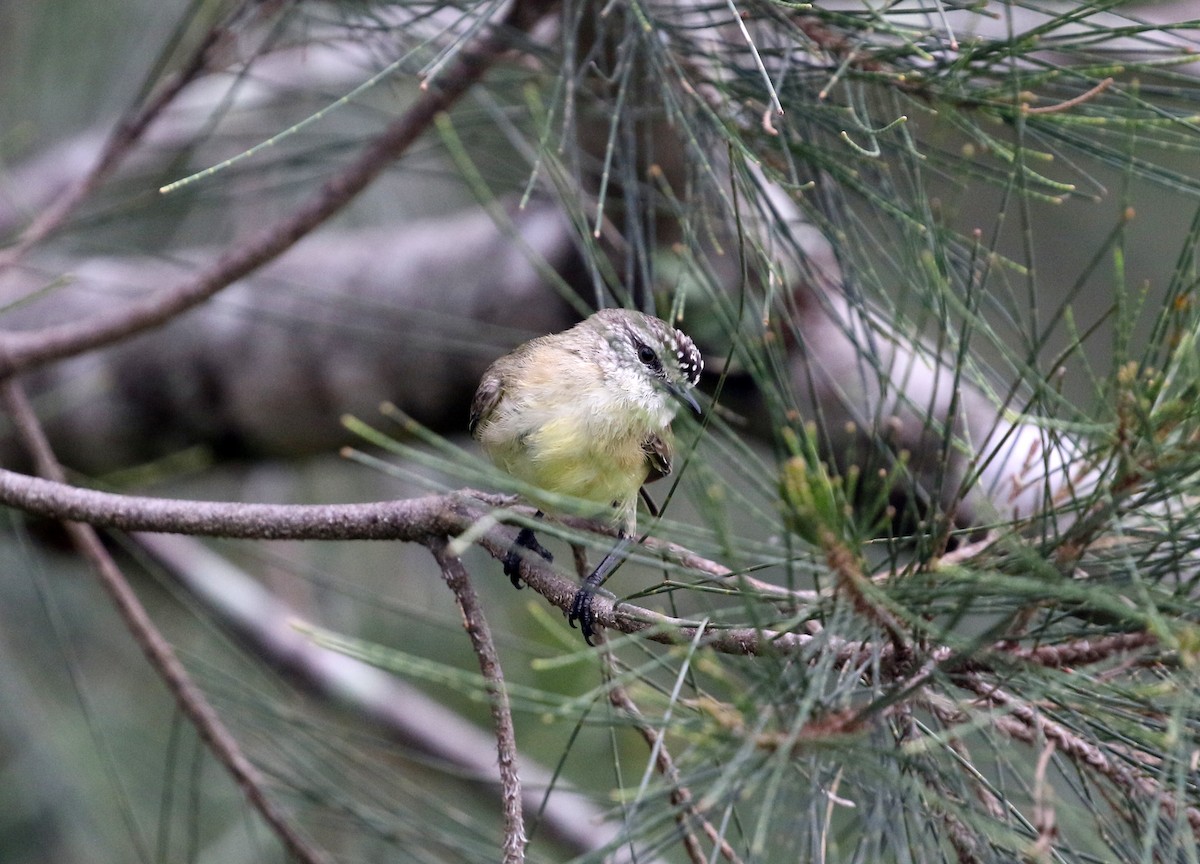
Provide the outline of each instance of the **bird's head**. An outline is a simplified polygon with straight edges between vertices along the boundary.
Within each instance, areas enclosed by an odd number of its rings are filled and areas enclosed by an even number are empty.
[[[686,404],[699,414],[701,410],[691,391],[697,383],[703,368],[702,355],[689,337],[660,319],[636,311],[621,309],[608,309],[597,312],[583,323],[594,328],[600,338],[600,366],[613,385],[621,388],[627,398],[654,416],[673,417],[679,403]]]

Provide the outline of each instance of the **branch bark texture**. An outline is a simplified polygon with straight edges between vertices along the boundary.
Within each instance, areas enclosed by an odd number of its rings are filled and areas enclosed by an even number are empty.
[[[504,851],[504,864],[519,864],[524,861],[527,839],[524,828],[521,785],[518,775],[517,749],[510,702],[495,644],[481,604],[462,561],[450,551],[446,538],[436,538],[428,545],[441,570],[443,578],[454,594],[462,615],[464,628],[475,652],[491,699],[491,712],[496,735],[499,772],[501,779],[505,828]]]

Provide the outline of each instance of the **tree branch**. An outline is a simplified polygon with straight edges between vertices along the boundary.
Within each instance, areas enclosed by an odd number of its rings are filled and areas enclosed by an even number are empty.
[[[162,500],[102,493],[0,470],[0,502],[53,518],[80,520],[135,530],[184,531],[240,537],[308,539],[395,539],[421,543],[430,549],[458,600],[467,630],[491,690],[505,803],[506,861],[523,861],[524,837],[510,713],[504,698],[502,673],[484,620],[460,559],[451,553],[448,539],[471,532],[475,542],[499,559],[511,546],[511,530],[496,525],[480,533],[477,526],[497,508],[512,505],[507,496],[475,496],[464,492],[409,500],[363,504],[296,506]],[[1089,664],[1157,643],[1148,633],[1118,633],[1091,640],[1025,648],[1005,640],[964,658],[948,646],[926,646],[922,670],[946,669],[957,683],[1010,713],[997,726],[1011,737],[1052,740],[1065,754],[1125,789],[1153,799],[1169,816],[1179,812],[1200,836],[1200,809],[1179,804],[1151,778],[1108,757],[1101,746],[1040,715],[1032,706],[988,684],[980,674],[995,669],[989,651],[1004,665],[1027,663],[1052,668]],[[741,654],[784,654],[819,645],[822,657],[838,666],[871,662],[875,675],[887,676],[911,668],[911,658],[892,643],[877,646],[835,637],[755,628],[699,629],[695,624],[597,595],[594,607],[601,625],[669,644],[694,640],[712,650]],[[92,531],[75,525],[72,535],[100,571],[146,649],[193,720],[204,730],[214,723],[217,730],[203,733],[268,820],[278,819],[285,843],[304,843],[285,834],[286,825],[262,794],[252,767],[240,756],[233,741],[224,742],[219,722],[199,695],[190,693],[190,681],[150,622]],[[531,557],[522,561],[522,579],[559,609],[568,610],[578,586],[575,580],[561,575],[545,562]],[[46,466],[48,452],[28,427],[36,423],[15,384],[10,382],[3,391],[20,429],[38,450],[38,464]]]
[[[1073,760],[1086,766],[1109,780],[1128,794],[1151,799],[1170,817],[1174,818],[1180,810],[1195,836],[1200,839],[1200,808],[1184,805],[1170,795],[1152,778],[1108,756],[1100,744],[1080,736],[1061,724],[1044,716],[1036,707],[975,675],[968,675],[960,679],[962,684],[982,700],[1007,711],[1012,719],[1029,732],[1029,741],[1051,741]],[[1011,727],[997,726],[1006,730]]]
[[[434,539],[459,536],[475,528],[496,509],[511,506],[513,498],[464,490],[449,494],[382,502],[312,505],[286,505],[185,500],[121,495],[82,488],[0,469],[0,503],[46,518],[76,521],[123,530],[173,533],[243,539],[292,540],[389,540],[430,544]],[[823,635],[757,628],[720,628],[708,626],[701,642],[711,650],[742,655],[794,653],[814,644],[835,652],[838,664],[850,664],[877,657],[884,670],[898,663],[893,645],[877,646]],[[1148,632],[1116,633],[1096,639],[1026,648],[1002,640],[987,649],[1009,660],[1051,667],[1097,663],[1120,653],[1152,646],[1158,641]],[[696,636],[696,624],[598,594],[593,603],[598,624],[666,644],[688,643]],[[564,612],[569,610],[579,585],[532,555],[522,561],[521,577],[530,587]],[[931,646],[927,651],[928,663],[940,665],[957,662],[955,672],[962,674],[991,669],[986,650],[962,659],[949,646]],[[495,525],[474,540],[497,560],[506,555],[513,538],[508,530]],[[705,561],[676,547],[659,547],[682,560]],[[722,568],[708,561],[700,569],[709,576]]]
[[[356,504],[306,505],[253,504],[130,496],[91,490],[0,469],[0,503],[51,519],[70,520],[129,531],[145,531],[243,539],[294,540],[398,540],[422,542],[432,534],[458,534],[484,513],[471,509],[467,495],[427,496],[422,498]],[[477,499],[476,506],[487,503],[487,496]],[[510,499],[491,499],[498,505]]]

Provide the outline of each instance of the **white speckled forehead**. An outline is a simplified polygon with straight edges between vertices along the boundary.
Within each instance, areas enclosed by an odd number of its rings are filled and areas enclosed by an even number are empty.
[[[660,319],[644,315],[644,321],[674,354],[681,373],[690,386],[694,386],[698,383],[703,367],[703,357],[689,336],[677,329],[672,328]]]
[[[691,386],[695,386],[698,382],[703,369],[703,359],[701,354],[689,337],[681,331],[675,329],[669,342],[676,355],[681,372]]]
[[[662,320],[642,313],[629,310],[602,310],[594,316],[619,325],[623,331],[632,337],[640,338],[664,346],[666,350],[674,354],[675,361],[682,377],[693,387],[697,384],[703,369],[703,360],[701,354],[691,339],[683,332],[670,326]]]

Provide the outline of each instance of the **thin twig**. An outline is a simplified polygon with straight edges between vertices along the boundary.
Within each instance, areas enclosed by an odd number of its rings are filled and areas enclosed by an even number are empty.
[[[480,602],[461,559],[450,553],[446,537],[436,537],[429,540],[427,544],[441,570],[444,579],[454,594],[462,615],[463,624],[476,655],[490,697],[490,708],[495,729],[505,824],[504,857],[505,864],[521,864],[525,859],[524,853],[527,840],[524,828],[521,785],[518,773],[517,750],[510,703],[498,655]]]
[[[814,603],[832,595],[832,591],[822,592],[788,588],[761,580],[736,571],[695,553],[681,545],[654,537],[648,537],[641,543],[645,548],[659,551],[669,560],[681,566],[719,579],[734,581],[762,595],[799,605]]]
[[[1037,832],[1037,838],[1027,854],[1030,859],[1039,862],[1050,862],[1054,844],[1058,836],[1057,813],[1051,801],[1052,796],[1051,787],[1047,780],[1049,766],[1056,749],[1055,741],[1048,741],[1044,745],[1036,763],[1034,777],[1031,821]]]
[[[198,304],[282,254],[349,203],[426,131],[437,115],[449,109],[509,49],[512,31],[527,31],[547,14],[556,0],[515,0],[503,21],[458,54],[455,63],[418,97],[412,106],[365,147],[358,157],[324,184],[308,201],[299,205],[289,216],[221,256],[214,264],[191,279],[116,310],[83,321],[0,334],[0,375],[8,375],[117,342],[131,335],[161,325]]]
[[[862,729],[860,712],[850,709],[826,711],[807,721],[800,727],[785,731],[752,731],[748,728],[744,714],[732,706],[707,696],[691,700],[691,705],[713,720],[718,726],[740,739],[754,742],[755,748],[774,753],[781,752],[794,755],[813,745],[821,746],[837,739],[860,734]]]
[[[1084,93],[1070,99],[1052,105],[1039,107],[1031,107],[1023,102],[1022,107],[1023,113],[1030,115],[1042,115],[1062,112],[1091,100],[1109,88],[1115,81],[1109,76]]]
[[[170,645],[154,624],[130,585],[103,544],[94,528],[89,525],[64,520],[63,524],[77,550],[90,562],[133,637],[210,750],[232,776],[247,800],[277,835],[291,856],[306,864],[328,864],[329,858],[299,833],[286,816],[266,794],[263,778],[243,753],[238,744],[185,669]],[[64,474],[20,384],[10,379],[0,384],[0,397],[22,441],[42,473],[60,480]]]
[[[760,594],[796,605],[811,604],[832,596],[832,589],[822,592],[788,588],[751,577],[698,554],[684,546],[661,538],[648,536],[640,540],[641,547],[661,554],[664,559],[683,567],[723,581],[733,581]],[[570,527],[616,537],[617,529],[585,518],[569,516],[559,516],[556,520]],[[584,568],[584,573],[590,572],[589,568]]]

